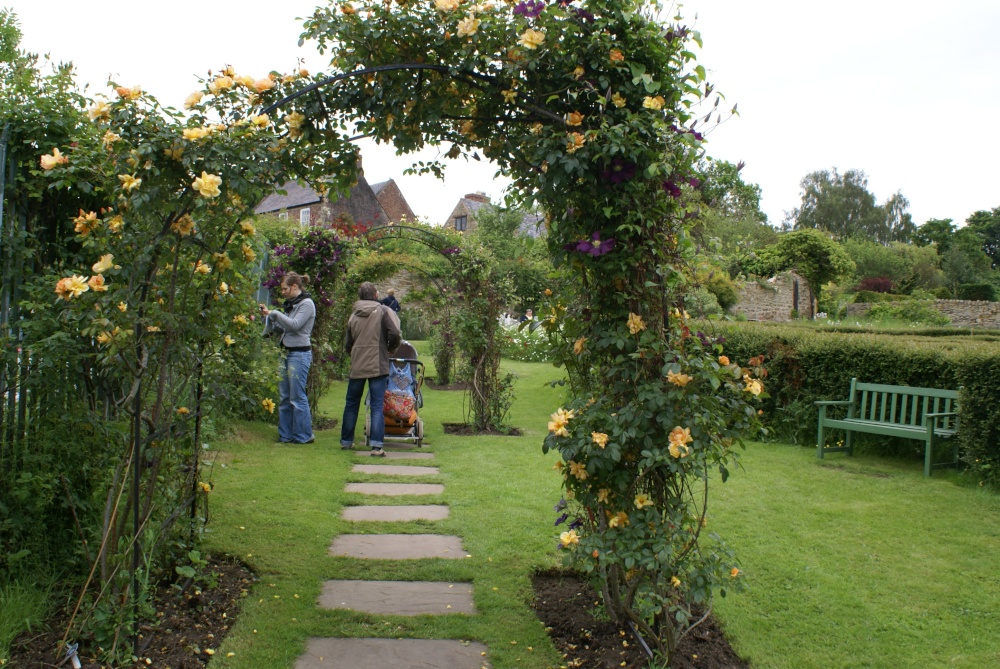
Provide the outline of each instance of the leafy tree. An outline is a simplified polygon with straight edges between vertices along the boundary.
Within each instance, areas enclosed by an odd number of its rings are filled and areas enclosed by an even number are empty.
[[[899,250],[902,244],[897,243],[890,246],[886,246],[864,239],[848,239],[843,241],[842,246],[855,265],[854,279],[858,281],[870,278],[884,277],[890,279],[895,286],[910,277],[913,262]]]
[[[993,273],[991,259],[983,249],[984,245],[982,237],[972,227],[965,227],[955,232],[948,249],[942,256],[941,267],[947,278],[949,286],[953,293],[957,293],[958,286],[962,284],[974,284],[989,280]]]
[[[768,276],[787,269],[794,269],[808,281],[815,298],[819,300],[823,285],[856,271],[854,263],[841,245],[819,230],[803,229],[781,234],[776,244],[764,250],[748,268],[759,275]]]
[[[509,285],[511,303],[521,309],[536,308],[538,299],[549,284],[549,276],[554,269],[544,242],[520,233],[519,229],[527,212],[523,209],[517,208],[483,207],[477,215],[477,227],[473,233],[491,252],[497,260],[497,275]]]
[[[851,169],[841,174],[834,167],[832,171],[823,170],[808,174],[801,182],[801,206],[786,214],[786,224],[790,224],[796,229],[814,228],[825,230],[840,240],[855,237],[865,238],[884,244],[894,241],[908,241],[915,230],[910,214],[906,211],[910,202],[898,191],[882,205],[877,204],[875,197],[868,189],[868,178],[863,171]]]
[[[930,219],[919,227],[913,236],[913,242],[919,246],[928,246],[935,243],[939,254],[944,254],[948,249],[951,239],[957,228],[952,222],[952,219]]]
[[[981,210],[974,213],[966,219],[967,226],[974,231],[982,238],[983,250],[991,260],[991,266],[996,270],[1000,265],[1000,206],[989,211]]]
[[[697,166],[702,180],[699,188],[702,202],[714,211],[733,219],[748,219],[764,225],[767,221],[767,216],[760,208],[761,189],[759,185],[745,182],[740,175],[744,163],[733,164],[727,161],[706,158]]]

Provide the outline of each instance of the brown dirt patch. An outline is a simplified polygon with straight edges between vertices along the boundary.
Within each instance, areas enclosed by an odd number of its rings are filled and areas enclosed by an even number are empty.
[[[205,575],[213,575],[216,585],[210,589],[201,589],[193,585],[182,591],[169,585],[159,588],[154,599],[158,623],[144,623],[140,629],[140,660],[133,665],[121,665],[122,669],[140,668],[170,669],[199,669],[207,665],[212,656],[204,651],[217,649],[236,620],[240,599],[248,593],[257,578],[246,566],[233,557],[210,558],[204,571]],[[68,615],[62,612],[48,621],[42,629],[21,634],[11,645],[10,667],[21,669],[49,669],[60,665],[64,655],[57,657],[55,650],[65,631]],[[96,661],[93,641],[81,640],[79,655],[84,669],[100,669],[106,666]]]
[[[329,417],[319,416],[313,417],[312,426],[315,431],[321,431],[334,429],[339,423],[338,419]]]
[[[627,629],[621,629],[606,619],[596,619],[592,614],[596,609],[597,597],[587,581],[574,572],[555,569],[533,575],[535,601],[532,605],[557,649],[564,654],[566,667],[585,667],[589,669],[645,669],[648,665],[648,658],[635,638]],[[714,618],[710,617],[682,640],[672,665],[674,669],[749,669],[750,665],[739,658],[726,639]]]
[[[427,377],[424,382],[429,388],[436,390],[444,390],[448,391],[455,390],[467,390],[469,386],[468,382],[456,382],[448,384],[437,384],[433,378],[434,377]]]
[[[468,436],[480,436],[484,435],[499,436],[522,436],[520,428],[512,427],[505,431],[495,430],[477,430],[471,425],[464,423],[442,423],[445,434]]]

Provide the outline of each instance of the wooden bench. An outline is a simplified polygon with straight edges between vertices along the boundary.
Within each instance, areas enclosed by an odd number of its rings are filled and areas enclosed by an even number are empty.
[[[957,439],[953,439],[953,457],[951,462],[932,463],[934,445],[942,439],[955,437],[958,430],[958,392],[951,390],[859,383],[855,377],[851,382],[849,399],[842,401],[824,401],[814,402],[819,408],[817,455],[821,460],[825,453],[842,452],[853,454],[851,436],[853,432],[859,432],[908,438],[925,442],[924,475],[929,477],[933,469],[955,467],[959,465]],[[825,448],[825,434],[827,429],[842,429],[846,431],[845,445],[841,447]],[[847,406],[847,416],[842,419],[827,418],[826,411],[829,406]]]

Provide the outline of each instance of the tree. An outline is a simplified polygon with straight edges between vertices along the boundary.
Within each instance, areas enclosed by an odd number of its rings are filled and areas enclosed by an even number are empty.
[[[913,220],[907,210],[909,203],[901,192],[897,192],[882,205],[878,205],[874,196],[868,189],[868,177],[863,171],[851,169],[841,174],[834,167],[832,171],[823,170],[808,174],[801,182],[802,198],[801,206],[786,214],[785,222],[796,229],[813,228],[825,230],[839,240],[855,237],[862,237],[884,244],[894,241],[908,241],[914,232]]]
[[[995,207],[991,211],[983,210],[975,212],[966,219],[967,226],[974,231],[982,238],[983,250],[991,260],[991,265],[994,270],[1000,267],[1000,207]]]
[[[943,255],[948,249],[951,239],[957,228],[952,222],[952,219],[930,219],[919,227],[913,236],[913,242],[919,246],[927,246],[934,243],[937,247],[938,253]]]
[[[776,244],[764,250],[749,268],[762,276],[770,276],[779,271],[794,269],[808,281],[815,298],[819,301],[822,285],[854,272],[855,264],[841,245],[819,230],[805,229],[783,233]]]
[[[988,280],[992,272],[991,259],[984,250],[984,243],[980,234],[970,227],[965,227],[955,232],[947,251],[942,256],[941,267],[946,276],[952,291],[957,293],[959,285],[978,283]]]

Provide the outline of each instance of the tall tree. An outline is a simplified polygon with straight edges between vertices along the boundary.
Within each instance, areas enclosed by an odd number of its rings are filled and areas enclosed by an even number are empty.
[[[818,301],[823,285],[855,272],[856,266],[842,245],[830,238],[828,234],[814,229],[802,229],[781,234],[777,243],[763,250],[746,268],[749,272],[763,276],[769,276],[787,269],[794,269],[807,280],[814,295]]]
[[[991,266],[995,269],[1000,267],[1000,207],[995,207],[991,211],[983,210],[977,211],[966,219],[967,226],[979,234],[983,242],[983,251],[991,258]]]
[[[911,216],[907,211],[909,203],[900,191],[879,206],[875,197],[868,189],[868,177],[862,170],[848,170],[841,175],[834,167],[831,171],[823,170],[808,174],[800,184],[802,189],[801,206],[786,214],[785,225],[799,229],[812,228],[825,230],[840,240],[859,237],[886,244],[896,241],[908,241],[915,230]]]
[[[956,226],[953,224],[952,219],[930,219],[918,228],[913,237],[913,241],[919,246],[928,246],[933,243],[936,244],[939,254],[943,255],[948,249],[951,243],[951,239],[956,230]]]

